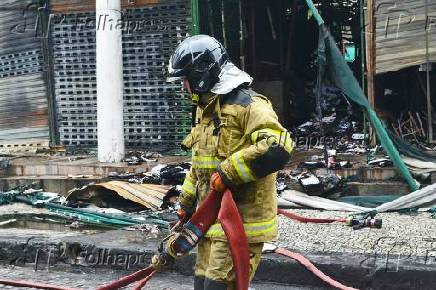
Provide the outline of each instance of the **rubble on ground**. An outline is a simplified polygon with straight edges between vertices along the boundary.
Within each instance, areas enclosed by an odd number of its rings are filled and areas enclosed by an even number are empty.
[[[141,173],[133,173],[129,172],[123,173],[113,172],[109,174],[109,178],[116,180],[127,180],[131,183],[143,184],[147,183],[154,184],[164,184],[175,185],[182,184],[186,175],[191,167],[191,163],[187,162],[183,162],[176,164],[159,164],[153,167],[150,171]]]
[[[132,212],[124,211],[123,204],[120,205],[116,204],[114,208],[106,207],[110,204],[98,203],[99,202],[91,203],[92,199],[84,203],[79,202],[77,199],[69,199],[54,193],[46,192],[30,188],[25,190],[14,190],[4,193],[0,193],[0,206],[8,205],[12,205],[17,203],[30,205],[32,207],[45,209],[44,216],[39,213],[36,215],[22,215],[18,212],[8,215],[0,214],[0,226],[10,226],[20,220],[60,224],[75,229],[81,229],[89,226],[106,229],[123,228],[136,228],[141,229],[141,225],[149,224],[157,226],[161,229],[167,229],[170,221],[171,222],[177,219],[175,214],[167,214],[162,209],[142,207],[138,207],[136,211]],[[155,190],[152,194],[157,194]]]
[[[163,157],[160,153],[156,152],[151,152],[131,151],[126,153],[126,156],[122,161],[127,163],[129,165],[139,165],[143,163],[144,162],[158,162],[159,158]]]

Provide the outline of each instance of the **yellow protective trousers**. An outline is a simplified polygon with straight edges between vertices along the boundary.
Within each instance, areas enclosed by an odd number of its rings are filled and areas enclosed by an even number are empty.
[[[224,241],[208,239],[204,237],[198,246],[198,251],[195,269],[195,276],[200,277],[204,277],[211,280],[223,282],[227,284],[227,290],[233,290],[234,288],[235,275],[233,269],[233,262],[228,243]],[[250,281],[251,281],[260,262],[262,253],[263,243],[249,243],[250,259]]]

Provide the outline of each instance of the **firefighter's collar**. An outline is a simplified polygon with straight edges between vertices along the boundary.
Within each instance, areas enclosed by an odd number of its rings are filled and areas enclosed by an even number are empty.
[[[207,94],[203,94],[200,96],[198,104],[200,107],[201,108],[205,110],[218,98],[218,95],[211,93],[205,93]]]

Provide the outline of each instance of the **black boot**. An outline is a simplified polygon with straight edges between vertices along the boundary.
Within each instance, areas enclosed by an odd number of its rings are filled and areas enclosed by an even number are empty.
[[[201,276],[195,276],[194,279],[194,290],[205,290],[204,286],[205,282],[205,277]]]
[[[217,281],[206,278],[204,281],[204,290],[227,290],[227,283],[221,281]]]

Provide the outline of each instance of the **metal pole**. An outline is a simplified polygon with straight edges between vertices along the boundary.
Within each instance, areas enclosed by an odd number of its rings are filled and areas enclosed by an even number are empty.
[[[223,0],[221,2],[221,18],[222,28],[223,44],[225,48],[228,48],[227,43],[226,29],[225,20],[225,1]]]
[[[41,35],[42,51],[44,63],[44,68],[43,72],[44,76],[47,93],[48,107],[49,130],[50,140],[50,147],[55,147],[60,144],[60,140],[58,124],[57,119],[56,100],[55,95],[53,70],[53,58],[51,37],[50,28],[51,21],[50,6],[50,1],[46,0],[43,4],[45,9],[38,9],[38,13],[41,21]]]
[[[367,51],[366,50],[367,62],[367,91],[368,101],[371,108],[375,110],[375,86],[374,82],[375,76],[376,55],[375,36],[374,10],[374,0],[367,0],[367,3],[368,31],[366,31],[367,39],[366,45]],[[373,129],[369,127],[369,140],[371,140],[370,144],[374,146],[376,143],[375,133]]]
[[[240,66],[243,71],[245,71],[245,43],[244,20],[243,8],[242,0],[239,0],[239,17],[240,23],[239,21],[240,31],[239,39],[240,45]]]
[[[366,82],[366,73],[365,69],[366,65],[366,51],[365,34],[366,30],[364,14],[364,1],[366,0],[360,0],[359,3],[360,24],[361,36],[361,43],[360,47],[361,55],[361,87],[365,94]],[[368,129],[366,125],[367,119],[364,110],[362,110],[363,120],[363,127],[364,139],[365,149],[368,145],[367,140],[370,138],[366,139]]]
[[[209,31],[210,35],[216,38],[216,35],[213,21],[214,17],[213,14],[214,16],[213,10],[211,5],[210,0],[206,0],[208,12],[208,19]]]
[[[322,93],[322,80],[324,76],[326,62],[325,55],[325,39],[324,37],[325,33],[320,32],[317,52],[318,54],[317,58],[318,60],[318,72],[316,86],[316,105],[317,117],[319,124],[321,137],[324,138],[324,161],[327,168],[328,168],[328,152],[326,139],[323,121],[323,117],[321,105]],[[326,29],[325,26],[320,26],[320,29],[324,31]]]
[[[433,131],[432,108],[431,97],[430,70],[429,49],[429,30],[427,26],[426,28],[426,90],[427,104],[428,126],[428,141],[429,143],[433,143]],[[428,0],[426,0],[425,3],[425,15],[426,23],[428,20]]]
[[[367,88],[368,100],[370,105],[374,110],[375,104],[375,90],[374,86],[375,66],[375,46],[374,15],[374,0],[367,0],[367,8],[368,26],[368,30],[366,34],[367,36],[367,59],[368,57],[367,66]]]
[[[250,6],[250,24],[251,48],[251,54],[252,70],[252,74],[255,78],[256,76],[256,72],[257,68],[256,63],[256,38],[255,31],[256,33],[255,24],[255,3],[251,1]]]
[[[199,15],[199,11],[198,0],[191,0],[192,21],[192,35],[196,35],[200,34]]]
[[[124,156],[123,99],[123,70],[122,47],[122,36],[121,13],[121,5],[120,0],[96,0],[96,66],[97,88],[97,119],[98,141],[98,161],[111,163],[121,161]]]
[[[365,31],[364,10],[364,0],[360,0],[359,3],[360,20],[361,34],[361,79],[362,83],[361,86],[364,90],[366,86],[365,81],[365,63],[366,59],[365,46]]]

